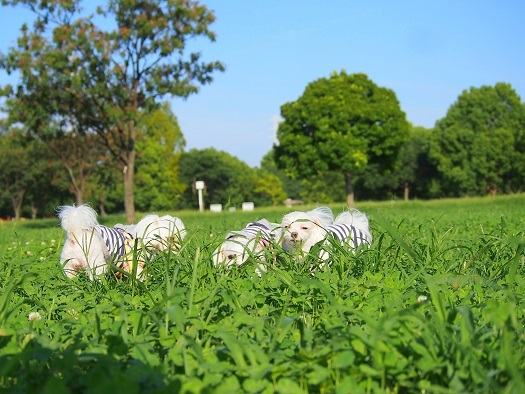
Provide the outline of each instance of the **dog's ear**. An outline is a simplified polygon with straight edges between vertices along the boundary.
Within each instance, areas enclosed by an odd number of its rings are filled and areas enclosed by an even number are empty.
[[[334,219],[332,210],[328,207],[319,207],[307,212],[314,220],[313,220],[317,225],[325,227],[334,223]]]

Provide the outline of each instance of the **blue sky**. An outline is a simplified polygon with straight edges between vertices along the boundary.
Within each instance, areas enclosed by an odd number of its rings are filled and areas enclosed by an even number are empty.
[[[525,2],[521,0],[496,1],[474,0],[445,0],[437,1],[415,0],[388,1],[318,0],[202,0],[202,4],[215,11],[216,21],[211,27],[217,34],[216,43],[200,40],[191,43],[191,50],[201,50],[204,60],[221,60],[226,66],[225,73],[216,73],[213,84],[202,87],[200,93],[185,100],[173,98],[172,106],[187,142],[186,149],[213,147],[227,152],[253,166],[258,166],[262,157],[272,148],[281,105],[298,98],[310,82],[344,69],[349,73],[363,72],[378,85],[393,89],[409,121],[416,125],[432,127],[446,112],[464,89],[503,82],[510,83],[523,100],[525,96],[525,22]],[[5,51],[18,34],[18,27],[24,19],[24,13],[3,9],[0,16],[2,31],[0,50]]]

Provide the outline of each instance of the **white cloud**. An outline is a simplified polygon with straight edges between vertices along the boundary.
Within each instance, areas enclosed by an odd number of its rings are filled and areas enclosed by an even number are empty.
[[[271,131],[271,135],[270,139],[273,143],[277,144],[278,142],[276,134],[280,122],[284,121],[283,120],[281,116],[277,114],[278,115],[273,115],[270,119],[271,123],[271,127],[268,129]]]

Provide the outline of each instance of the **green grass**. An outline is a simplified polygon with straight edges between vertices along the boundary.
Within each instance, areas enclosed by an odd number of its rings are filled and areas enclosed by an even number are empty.
[[[176,212],[190,231],[179,255],[160,254],[148,266],[150,276],[144,284],[130,280],[116,280],[110,275],[92,283],[84,278],[69,280],[63,276],[58,260],[64,236],[56,219],[0,224],[0,391],[12,393],[40,392],[133,393],[143,392],[284,393],[434,392],[439,393],[474,392],[525,393],[525,282],[524,251],[525,195],[507,197],[415,202],[361,203],[357,207],[368,214],[375,241],[370,249],[351,254],[341,250],[333,254],[332,268],[310,272],[310,265],[317,262],[313,256],[302,263],[283,252],[276,252],[276,266],[260,278],[254,273],[255,261],[250,260],[242,267],[224,273],[213,269],[210,255],[226,233],[262,217],[278,222],[289,210],[281,208],[257,209],[253,212]],[[102,220],[107,226],[123,220],[123,216],[111,216]],[[28,320],[31,312],[39,312],[40,320]],[[343,211],[343,205],[333,205],[334,213]]]

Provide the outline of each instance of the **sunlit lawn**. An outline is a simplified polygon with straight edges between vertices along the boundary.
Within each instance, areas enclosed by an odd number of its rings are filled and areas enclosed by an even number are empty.
[[[433,201],[358,203],[357,208],[368,214],[374,239],[373,247],[353,254],[340,250],[333,254],[331,269],[314,269],[316,257],[300,262],[279,250],[268,258],[276,263],[260,279],[254,272],[254,260],[249,260],[244,267],[224,273],[213,268],[210,256],[225,234],[263,216],[276,223],[290,210],[283,207],[259,208],[252,212],[170,212],[182,218],[189,232],[179,255],[160,254],[148,265],[149,275],[145,285],[131,280],[118,281],[111,274],[92,283],[83,278],[68,280],[63,276],[58,260],[64,235],[55,219],[0,224],[0,389],[4,392],[218,392],[283,393],[306,392],[525,392],[525,317],[524,236],[525,194],[507,197]],[[100,219],[110,226],[125,219],[117,215]],[[343,211],[343,204],[332,204],[334,214]]]

